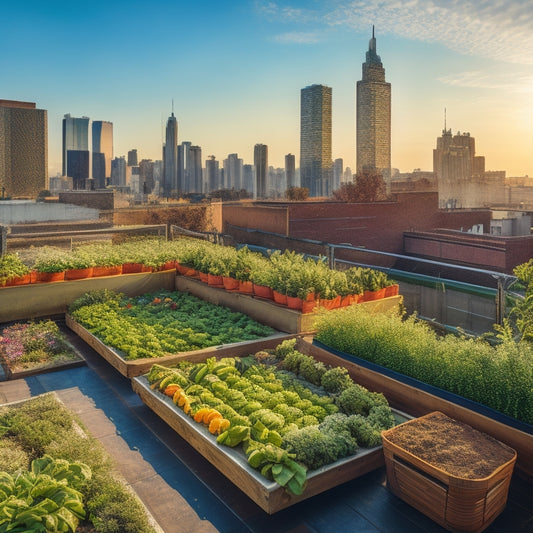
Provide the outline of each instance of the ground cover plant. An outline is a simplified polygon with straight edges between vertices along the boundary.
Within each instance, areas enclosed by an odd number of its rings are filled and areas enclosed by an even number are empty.
[[[370,314],[356,305],[333,313],[320,315],[316,321],[317,332],[315,338],[327,346],[377,364],[477,402],[526,423],[533,424],[533,346],[527,342],[517,342],[502,334],[495,345],[482,338],[475,339],[454,335],[439,336],[425,323],[413,315],[406,318],[395,314]]]
[[[359,447],[371,448],[381,444],[381,431],[395,426],[395,418],[383,394],[370,392],[353,381],[344,367],[329,367],[295,350],[295,339],[283,341],[275,350],[259,352],[246,358],[209,358],[204,362],[194,364],[184,361],[172,368],[154,364],[146,377],[152,389],[172,398],[173,403],[195,422],[204,425],[219,445],[232,447],[241,446],[250,466],[260,471],[263,476],[286,488],[289,493],[299,495],[306,489],[307,470],[314,470],[356,453]]]
[[[98,441],[83,431],[81,424],[69,410],[51,393],[21,403],[0,408],[0,532],[76,531],[110,533],[126,532],[133,533],[154,533],[143,506],[114,474],[110,458]]]
[[[163,290],[141,296],[129,297],[113,291],[103,290],[86,294],[75,301],[69,308],[69,315],[108,346],[115,348],[129,360],[152,357],[160,357],[168,354],[201,349],[207,347],[255,339],[268,336],[276,332],[271,328],[261,324],[241,313],[202,300],[187,293]]]
[[[57,324],[51,320],[20,322],[8,325],[0,329],[0,357],[4,365],[8,367],[10,371],[14,372],[54,365],[59,363],[72,361],[78,358],[74,350],[67,343]]]

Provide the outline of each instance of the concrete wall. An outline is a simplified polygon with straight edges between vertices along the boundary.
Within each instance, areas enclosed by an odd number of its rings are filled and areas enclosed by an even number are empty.
[[[9,225],[21,223],[68,220],[99,220],[99,210],[67,204],[57,204],[39,203],[23,201],[2,201],[0,204],[0,224],[5,225]]]
[[[101,210],[109,210],[115,208],[114,199],[114,190],[89,191],[81,190],[83,191],[67,191],[59,193],[59,202],[62,203],[73,204]]]
[[[265,231],[287,235],[289,230],[288,219],[288,209],[287,204],[281,204],[265,202],[259,202],[255,203],[229,204],[223,205],[223,214],[222,216],[224,224],[253,229],[258,229]],[[231,232],[224,226],[224,232]]]

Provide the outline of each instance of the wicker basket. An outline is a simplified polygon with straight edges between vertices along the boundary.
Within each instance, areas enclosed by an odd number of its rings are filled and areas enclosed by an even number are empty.
[[[438,412],[434,412],[418,419],[414,419],[382,433],[383,447],[387,473],[387,483],[390,490],[407,503],[414,507],[439,524],[450,531],[460,532],[481,532],[504,510],[507,501],[508,491],[516,457],[516,451],[480,432],[476,432],[476,444],[481,439],[486,439],[501,445],[511,459],[504,462],[495,468],[490,475],[477,479],[456,476],[427,462],[391,441],[394,435],[390,432],[411,431],[409,425],[421,421],[438,424],[440,420],[455,421]],[[458,432],[454,437],[454,443],[460,443],[461,436]],[[468,429],[473,429],[463,424]]]

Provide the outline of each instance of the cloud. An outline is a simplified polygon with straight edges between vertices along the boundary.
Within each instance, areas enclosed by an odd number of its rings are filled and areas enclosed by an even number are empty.
[[[318,35],[314,32],[289,32],[277,35],[273,39],[277,42],[285,44],[291,43],[298,44],[312,44],[316,43],[320,40]]]
[[[476,70],[452,74],[438,78],[441,83],[451,86],[481,89],[490,89],[503,90],[522,94],[533,93],[533,75],[522,73],[512,75],[492,72]]]
[[[374,24],[378,28],[379,34],[388,34],[428,43],[439,43],[454,51],[469,55],[485,57],[509,63],[524,64],[533,64],[533,9],[530,0],[332,0],[323,3],[318,11],[291,7],[272,2],[258,4],[264,12],[280,21],[307,22],[312,21],[330,26],[342,26],[365,32]]]

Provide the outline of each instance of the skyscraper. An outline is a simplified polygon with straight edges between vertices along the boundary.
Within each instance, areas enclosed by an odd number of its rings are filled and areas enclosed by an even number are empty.
[[[221,188],[219,176],[219,163],[216,159],[214,155],[210,155],[206,161],[206,165],[205,167],[206,171],[205,180],[205,188],[204,192],[208,193],[217,190]]]
[[[138,156],[137,149],[133,149],[128,151],[127,161],[127,165],[130,166],[134,167],[138,166]]]
[[[223,161],[224,169],[225,188],[234,189],[238,191],[243,188],[243,159],[239,158],[237,153],[232,154],[228,154],[227,159]]]
[[[92,126],[92,176],[95,182],[96,188],[102,188],[106,186],[106,181],[109,181],[111,177],[111,161],[113,158],[113,123],[105,121],[93,121]]]
[[[47,110],[36,109],[36,103],[5,100],[0,100],[0,188],[3,195],[18,197],[35,197],[40,191],[48,188],[48,175]]]
[[[373,26],[372,37],[369,42],[369,49],[366,53],[366,60],[362,66],[362,80],[357,82],[356,97],[356,148],[357,172],[360,173],[364,170],[375,171],[382,174],[388,189],[390,188],[391,160],[391,84],[385,81],[385,72],[380,57],[376,51],[376,42]]]
[[[200,146],[192,145],[189,150],[189,166],[187,176],[188,174],[188,192],[195,193],[202,193],[202,180],[203,176],[202,167],[202,152]]]
[[[301,121],[300,144],[300,166],[301,186],[308,188],[310,197],[331,195],[332,167],[331,145],[332,133],[332,88],[322,85],[311,85],[301,90]]]
[[[256,198],[265,198],[267,195],[267,183],[268,161],[268,146],[263,144],[256,144],[254,147],[254,162],[256,178],[256,185],[254,190]]]
[[[295,159],[295,156],[292,154],[286,154],[285,157],[285,174],[286,184],[287,188],[294,187],[296,186]]]
[[[62,138],[63,144],[63,155],[62,170],[63,175],[73,178],[73,189],[85,189],[87,184],[86,180],[90,178],[89,171],[89,117],[76,118],[66,113],[63,120]]]
[[[177,197],[179,193],[178,174],[178,127],[177,120],[172,112],[171,116],[168,118],[166,128],[165,143],[163,149],[163,162],[164,166],[163,185],[163,195],[167,198],[171,196]]]

